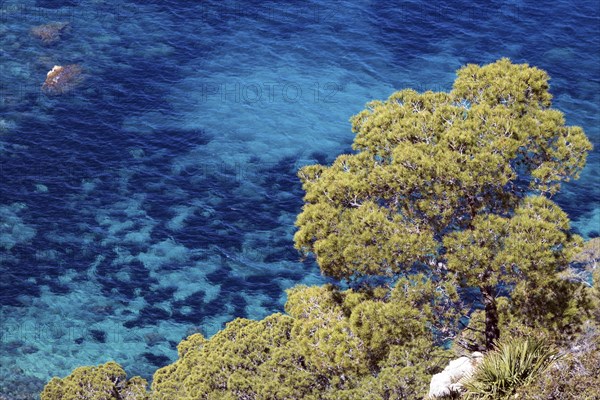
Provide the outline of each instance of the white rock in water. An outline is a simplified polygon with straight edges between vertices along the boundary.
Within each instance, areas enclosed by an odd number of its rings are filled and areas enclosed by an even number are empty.
[[[461,379],[470,376],[483,357],[482,353],[478,352],[474,352],[470,357],[464,356],[450,362],[448,366],[440,373],[433,375],[430,385],[429,398],[432,399],[448,395],[455,392],[462,390]]]

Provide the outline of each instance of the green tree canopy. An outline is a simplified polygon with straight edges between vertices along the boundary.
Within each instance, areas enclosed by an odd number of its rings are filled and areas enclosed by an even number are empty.
[[[486,312],[486,339],[488,348],[499,335],[496,298],[500,284],[514,285],[525,280],[530,288],[551,281],[567,265],[571,251],[578,242],[569,232],[569,219],[550,199],[560,188],[561,183],[578,177],[592,146],[580,127],[566,126],[563,114],[552,108],[547,73],[526,64],[516,65],[504,59],[485,66],[467,65],[459,70],[451,93],[403,90],[391,95],[387,101],[374,101],[351,120],[356,137],[352,146],[356,153],[340,155],[331,166],[315,165],[302,168],[299,173],[306,194],[304,207],[297,219],[296,247],[304,254],[313,253],[324,275],[355,281],[370,276],[396,276],[420,271],[451,278],[461,285],[479,287]],[[522,299],[521,310],[533,304],[529,299]]]
[[[174,363],[158,370],[153,377],[152,394],[156,400],[170,399],[363,399],[367,398],[420,399],[426,394],[431,375],[439,371],[448,358],[447,352],[434,345],[433,336],[428,327],[435,323],[433,319],[435,309],[444,307],[451,295],[440,295],[426,279],[402,280],[391,290],[380,290],[369,293],[350,290],[340,291],[331,285],[316,287],[299,286],[289,290],[285,308],[288,315],[274,314],[260,321],[236,319],[208,340],[198,334],[193,335],[179,345],[179,359]]]
[[[62,378],[53,378],[44,388],[40,396],[41,400],[148,400],[146,389],[147,385],[147,381],[137,376],[127,380],[125,372],[120,365],[114,362],[108,362],[105,364],[94,367],[88,366],[76,368],[69,376]]]

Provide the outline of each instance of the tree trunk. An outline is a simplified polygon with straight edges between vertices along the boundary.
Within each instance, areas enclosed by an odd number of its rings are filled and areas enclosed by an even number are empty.
[[[493,349],[495,343],[500,337],[498,314],[495,296],[495,291],[493,287],[489,286],[485,286],[480,288],[483,297],[483,301],[485,308],[485,342],[486,350],[490,350]]]

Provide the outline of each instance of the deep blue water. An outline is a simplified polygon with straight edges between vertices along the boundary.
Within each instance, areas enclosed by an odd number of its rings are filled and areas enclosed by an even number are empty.
[[[299,283],[314,284],[324,281],[313,263],[300,262],[292,244],[293,222],[300,209],[302,193],[295,172],[300,165],[330,162],[340,153],[349,151],[353,137],[348,119],[372,99],[388,97],[394,90],[410,87],[420,90],[449,90],[457,68],[466,63],[488,63],[505,56],[549,71],[555,107],[564,111],[569,124],[581,125],[596,146],[579,181],[567,185],[557,200],[572,218],[574,230],[587,238],[600,235],[599,169],[600,163],[600,3],[568,1],[459,1],[436,5],[423,1],[339,1],[245,2],[111,1],[0,1],[0,219],[1,325],[0,394],[22,398],[33,395],[53,375],[65,376],[76,366],[117,360],[128,372],[150,378],[152,371],[176,358],[175,344],[194,330],[210,335],[234,317],[261,318],[283,308],[285,289]],[[39,88],[53,64],[81,63],[87,75],[78,90],[60,97],[46,97]],[[54,21],[71,22],[71,30],[58,43],[47,47],[28,33],[33,26]]]

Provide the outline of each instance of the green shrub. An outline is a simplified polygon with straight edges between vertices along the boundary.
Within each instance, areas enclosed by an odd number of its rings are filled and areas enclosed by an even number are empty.
[[[533,338],[519,338],[500,342],[495,350],[487,354],[472,376],[464,385],[467,390],[466,399],[488,399],[492,400],[507,399],[520,387],[527,384],[544,372],[557,356],[557,351],[543,339]]]

